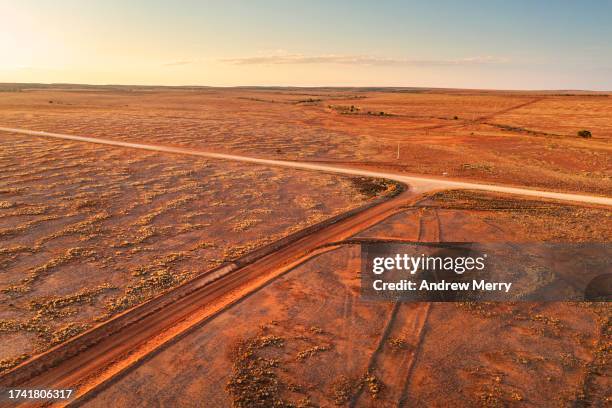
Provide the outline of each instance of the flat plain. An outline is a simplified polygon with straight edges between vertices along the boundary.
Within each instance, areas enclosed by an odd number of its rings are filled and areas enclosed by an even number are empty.
[[[23,86],[20,92],[4,92],[0,101],[0,123],[13,127],[156,144],[186,146],[206,150],[293,160],[326,161],[395,171],[535,187],[543,189],[610,195],[612,191],[611,155],[612,127],[612,95],[606,93],[562,92],[521,92],[409,89],[398,90],[338,88],[288,89],[218,88],[175,89],[124,87],[45,89],[29,89]],[[586,139],[576,136],[579,130],[591,130],[592,138]]]
[[[362,195],[351,178],[283,169],[273,169],[239,163],[154,153],[13,135],[1,135],[0,140],[0,270],[0,360],[4,369],[80,333],[93,325],[142,302],[203,272],[228,263],[253,250],[298,230],[365,203],[372,197]]]
[[[235,306],[193,330],[91,397],[86,406],[103,407],[116,400],[127,406],[139,402],[190,405],[192,401],[206,401],[212,406],[300,406],[304,407],[335,406],[467,406],[545,406],[596,405],[610,397],[610,308],[606,303],[518,302],[397,303],[366,300],[360,297],[360,248],[353,243],[345,243],[314,257]],[[610,210],[579,207],[502,196],[461,191],[436,194],[358,234],[355,238],[408,240],[424,242],[471,242],[477,235],[480,242],[593,242],[612,229]],[[604,221],[595,230],[583,228],[593,217]]]
[[[550,200],[462,190],[395,193],[393,185],[376,180],[21,135],[2,132],[0,140],[0,367],[6,371],[130,309],[266,244],[386,195],[387,212],[372,212],[374,220],[361,219],[321,241],[260,284],[245,282],[246,290],[228,293],[229,302],[174,337],[150,348],[142,359],[133,358],[109,380],[96,384],[94,372],[81,402],[86,406],[156,405],[261,407],[370,406],[604,406],[612,399],[610,363],[612,311],[607,303],[434,303],[371,302],[360,298],[360,240],[427,242],[501,242],[608,243],[612,234],[612,213],[607,206],[574,205]],[[0,126],[282,160],[329,163],[354,168],[604,196],[612,196],[612,94],[580,92],[518,92],[429,89],[291,88],[182,88],[0,85]],[[579,137],[579,130],[590,130],[592,138]]]

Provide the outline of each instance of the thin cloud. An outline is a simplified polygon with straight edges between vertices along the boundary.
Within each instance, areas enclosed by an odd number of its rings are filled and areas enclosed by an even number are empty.
[[[275,55],[222,59],[221,61],[227,63],[235,65],[272,65],[303,64],[332,64],[355,65],[362,65],[366,66],[370,65],[387,66],[401,65],[408,66],[440,66],[463,65],[498,64],[507,62],[508,59],[490,56],[482,56],[470,57],[459,59],[419,59],[391,58],[357,55],[321,55],[309,56],[301,54],[282,54],[280,55]]]
[[[164,66],[176,66],[189,65],[197,62],[197,60],[180,60],[176,61],[173,61],[162,64]]]

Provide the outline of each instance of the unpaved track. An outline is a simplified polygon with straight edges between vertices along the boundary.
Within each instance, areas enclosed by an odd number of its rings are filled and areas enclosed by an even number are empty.
[[[62,134],[4,127],[0,127],[0,131],[4,132],[24,134],[34,136],[55,138],[146,150],[205,157],[254,163],[264,165],[344,174],[362,176],[384,178],[395,180],[410,185],[415,192],[423,192],[447,189],[463,189],[478,190],[519,195],[558,200],[612,206],[612,198],[578,194],[563,193],[489,184],[484,184],[418,176],[401,175],[394,173],[372,171],[355,168],[304,162],[265,159],[238,155],[209,152],[185,148],[126,142],[114,140]]]
[[[211,316],[209,305],[213,304],[220,311],[289,270],[324,248],[328,243],[344,240],[400,211],[415,200],[414,194],[406,192],[342,220],[326,226],[246,266],[236,269],[205,285],[200,284],[198,289],[158,310],[100,339],[82,351],[75,346],[68,358],[41,372],[19,372],[20,366],[0,377],[0,387],[10,387],[46,389],[79,388],[75,393],[78,399],[85,398],[100,386],[109,382],[149,355]],[[70,341],[59,347],[71,348]],[[205,273],[200,279],[206,279]]]
[[[528,101],[497,111],[476,118],[474,122],[481,122],[492,118],[496,116],[502,115],[510,112],[516,110],[520,109],[546,99],[546,98],[541,97],[539,98],[535,98]]]
[[[420,128],[416,130],[436,130],[446,128],[460,129],[466,126],[484,122],[484,121],[492,118],[496,116],[505,114],[510,112],[530,105],[545,99],[546,98],[537,98],[497,111],[484,115],[477,117],[472,120],[466,120],[461,123],[457,124],[452,123],[450,124],[444,124],[428,126]]]
[[[163,308],[115,332],[83,350],[75,350],[72,356],[54,366],[32,376],[26,380],[16,382],[9,376],[0,376],[0,387],[18,386],[22,388],[64,388],[86,383],[76,394],[83,396],[128,368],[164,344],[152,340],[164,334],[167,342],[182,333],[174,333],[183,321],[195,315],[201,315],[203,319],[210,317],[210,313],[202,315],[203,307],[214,302],[219,302],[239,288],[251,286],[253,291],[262,286],[261,277],[272,279],[287,271],[287,267],[295,264],[326,244],[346,239],[378,223],[409,205],[414,198],[414,193],[453,188],[462,188],[524,195],[594,204],[612,205],[612,198],[549,192],[517,188],[401,175],[328,165],[265,159],[226,154],[206,152],[184,148],[152,145],[0,127],[0,131],[86,142],[130,148],[248,162],[257,164],[362,176],[389,178],[410,185],[411,191],[320,229],[244,267],[234,270]],[[108,367],[120,364],[124,368],[107,375]],[[181,330],[186,331],[198,323],[197,318]],[[232,304],[237,298],[226,300],[226,305]],[[71,347],[68,341],[62,347]]]
[[[379,396],[378,405],[383,406],[402,406],[407,397],[407,391],[413,367],[417,358],[430,311],[433,306],[431,302],[420,302],[416,303],[396,301],[376,349],[370,358],[368,366],[368,372],[381,380],[387,389],[384,395]],[[441,226],[439,217],[435,209],[431,212],[426,209],[419,215],[419,227],[414,241],[423,242],[441,242]],[[362,385],[352,399],[349,405],[350,408],[371,406],[371,397],[365,390],[366,386]],[[391,341],[403,341],[400,347],[394,348]]]

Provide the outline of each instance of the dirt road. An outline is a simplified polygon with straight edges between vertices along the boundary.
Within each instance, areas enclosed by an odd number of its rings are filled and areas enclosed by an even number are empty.
[[[285,167],[308,170],[361,176],[385,178],[395,180],[410,185],[415,192],[424,192],[445,189],[469,189],[512,194],[567,201],[612,206],[612,198],[578,194],[563,193],[489,184],[485,184],[419,176],[400,175],[394,173],[380,172],[341,166],[291,161],[267,159],[230,154],[209,152],[185,148],[126,142],[114,140],[62,134],[4,127],[0,127],[0,131],[4,132],[24,134],[33,136],[48,137],[130,148],[179,154],[193,155],[197,156],[254,163],[264,165]]]
[[[190,155],[317,171],[393,179],[411,185],[411,191],[326,226],[290,243],[244,267],[231,267],[218,272],[215,276],[204,274],[188,283],[194,290],[182,292],[180,297],[172,295],[172,291],[160,296],[165,302],[139,305],[141,313],[123,325],[115,326],[112,331],[100,329],[98,338],[84,346],[76,338],[59,346],[62,350],[62,358],[41,365],[31,364],[32,369],[19,367],[0,378],[0,387],[18,386],[22,388],[57,388],[78,387],[77,397],[86,397],[89,393],[154,352],[230,305],[236,302],[307,259],[326,245],[346,239],[376,224],[410,204],[418,193],[440,189],[459,188],[508,193],[594,204],[612,205],[612,198],[560,193],[403,175],[329,165],[265,159],[227,154],[206,152],[184,148],[152,145],[0,127],[0,131],[94,143],[147,150]]]
[[[215,272],[201,275],[183,286],[165,293],[110,320],[83,334],[19,366],[0,377],[0,388],[10,387],[48,389],[76,388],[74,404],[168,343],[179,339],[182,335],[236,302],[263,287],[273,279],[287,272],[320,252],[332,249],[329,244],[344,240],[380,222],[413,202],[416,196],[410,192],[404,192],[396,197],[365,209],[351,216],[329,224],[243,267],[230,265]],[[65,400],[56,404],[61,406],[66,404]],[[88,341],[81,341],[87,335]],[[116,325],[114,320],[122,322]]]

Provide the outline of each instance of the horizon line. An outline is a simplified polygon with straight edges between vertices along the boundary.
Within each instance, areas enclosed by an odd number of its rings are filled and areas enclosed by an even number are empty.
[[[0,86],[21,86],[25,85],[32,86],[73,86],[96,87],[127,87],[150,88],[211,88],[234,89],[246,88],[255,89],[259,88],[263,89],[267,88],[282,89],[379,89],[390,90],[394,89],[405,90],[453,90],[476,91],[495,91],[518,92],[575,92],[612,93],[612,89],[606,90],[567,88],[546,89],[538,88],[527,89],[509,88],[488,88],[466,87],[468,88],[454,87],[416,86],[363,85],[358,86],[352,85],[195,85],[191,84],[177,85],[147,84],[132,84],[108,83],[104,84],[86,83],[58,82],[0,82]]]

